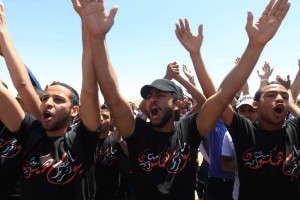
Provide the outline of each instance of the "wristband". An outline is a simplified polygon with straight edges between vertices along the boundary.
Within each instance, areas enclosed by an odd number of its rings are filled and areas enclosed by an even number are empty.
[[[268,81],[268,79],[261,79],[261,82]]]

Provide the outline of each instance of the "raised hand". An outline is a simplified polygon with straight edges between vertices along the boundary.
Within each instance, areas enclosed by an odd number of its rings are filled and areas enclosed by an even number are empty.
[[[189,82],[190,82],[195,85],[194,78],[194,74],[190,71],[192,70],[188,70],[186,65],[183,64],[183,71],[185,75],[189,80]]]
[[[95,1],[97,0],[72,0],[73,5],[74,9],[79,15],[81,18],[83,23],[86,27],[88,31],[91,36],[98,36],[105,37],[113,25],[114,23],[114,18],[117,12],[118,8],[118,7],[114,6],[110,11],[108,15],[107,14],[105,9],[104,2],[103,0]]]
[[[186,49],[191,54],[195,53],[199,53],[203,40],[203,25],[201,24],[199,25],[198,30],[198,34],[197,36],[195,35],[191,32],[188,20],[185,17],[184,21],[184,23],[182,19],[179,20],[179,25],[177,22],[176,24],[176,28],[175,33],[178,39],[181,43]]]
[[[261,16],[258,20],[257,22],[253,23],[253,14],[249,10],[248,15],[246,29],[249,39],[249,43],[253,44],[254,45],[264,46],[275,34],[280,26],[290,7],[290,3],[288,3],[288,0],[277,0],[275,4],[275,0],[270,0],[269,4],[267,6]]]
[[[0,0],[0,30],[1,32],[5,31],[6,33],[7,29],[6,20],[5,12],[5,8],[2,2]]]
[[[167,67],[166,75],[164,77],[165,79],[172,80],[175,76],[179,74],[179,66],[175,61],[173,62],[168,64]]]
[[[265,79],[269,79],[269,78],[271,75],[274,69],[273,67],[271,70],[270,65],[268,62],[265,62],[262,68],[262,71],[257,70],[257,73],[261,80]]]
[[[2,2],[0,2],[0,32],[5,32],[7,31],[6,20],[5,14],[5,10],[4,6]],[[3,51],[2,53],[1,45],[0,47],[0,55],[3,56]]]
[[[290,89],[291,84],[290,77],[291,76],[287,75],[287,79],[280,78],[282,77],[279,75],[276,76],[276,81],[277,81],[286,88],[289,89]]]

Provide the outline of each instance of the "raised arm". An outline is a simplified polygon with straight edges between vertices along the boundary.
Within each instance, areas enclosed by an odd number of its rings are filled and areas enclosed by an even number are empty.
[[[178,74],[174,76],[174,79],[180,83],[188,92],[196,101],[197,103],[197,107],[200,108],[202,106],[206,99],[202,93],[191,83],[185,79],[179,74]],[[179,67],[179,65],[175,62],[173,62],[168,64],[168,68],[175,68]],[[176,65],[177,67],[175,67]]]
[[[198,115],[197,126],[200,133],[205,135],[211,130],[235,95],[246,81],[254,68],[264,47],[272,38],[276,33],[289,9],[290,5],[286,0],[278,0],[275,4],[275,0],[271,0],[257,22],[253,23],[253,15],[250,11],[248,14],[246,29],[248,35],[249,41],[245,51],[241,57],[240,61],[237,64],[229,73],[222,82],[216,94],[212,96],[205,102]],[[226,115],[221,118],[226,125],[230,125],[232,120],[233,115]]]
[[[0,1],[0,42],[1,52],[4,58],[15,88],[20,96],[27,109],[27,111],[33,115],[39,120],[41,119],[41,113],[39,109],[41,102],[33,87],[29,76],[27,70],[20,57],[14,45],[6,26],[6,21],[4,5]]]
[[[294,80],[291,85],[290,90],[291,88],[292,95],[296,103],[296,100],[300,92],[300,59],[298,59],[298,71]]]
[[[125,138],[129,136],[133,133],[135,125],[135,119],[129,103],[121,94],[116,74],[110,60],[106,43],[106,35],[114,24],[114,18],[117,12],[117,7],[113,7],[107,16],[103,0],[97,1],[89,1],[83,0],[79,2],[78,0],[73,0],[73,5],[76,4],[80,5],[82,12],[81,18],[83,24],[87,29],[89,33],[91,45],[94,68],[96,75],[100,88],[105,100],[108,104],[111,110],[112,117],[115,121],[116,127],[121,134]]]
[[[0,81],[0,120],[10,131],[14,132],[18,131],[22,122],[25,117],[25,113],[16,99],[13,95],[8,89],[4,87],[1,80]]]
[[[96,78],[93,63],[91,45],[90,41],[89,34],[84,24],[82,24],[82,43],[83,47],[82,60],[82,85],[80,99],[81,118],[83,122],[88,129],[92,131],[96,131],[100,124],[100,105],[98,93],[98,84]],[[82,15],[82,9],[80,4],[73,4],[74,10],[78,13],[81,18]]]
[[[274,69],[273,67],[271,70],[270,64],[267,62],[265,62],[262,68],[262,71],[257,70],[257,73],[260,78],[260,84],[259,88],[261,88],[267,85],[269,81],[269,77],[270,77]]]
[[[179,66],[178,64],[174,65],[172,65],[171,63],[167,65],[167,68],[166,73],[164,77],[164,79],[172,80],[175,76],[179,74]],[[172,63],[176,63],[175,61]]]
[[[190,71],[184,63],[182,67],[182,68],[185,75],[188,79],[191,84],[195,86],[196,86],[195,79],[194,75],[191,70]]]
[[[214,94],[215,94],[216,90],[213,81],[205,67],[203,60],[201,56],[200,49],[203,39],[203,26],[199,24],[198,30],[198,34],[197,36],[193,35],[190,29],[189,24],[187,19],[185,19],[183,24],[183,20],[180,19],[179,22],[180,25],[176,24],[176,34],[178,39],[190,54],[190,56],[193,62],[197,77],[204,93],[206,97],[207,98],[208,98]],[[228,103],[228,109],[224,110],[224,114],[229,115],[233,115],[234,111],[230,105]],[[197,102],[197,112],[201,112],[201,108],[204,102],[204,101],[199,102],[199,106]],[[206,136],[209,132],[203,132],[202,133],[200,129],[198,129],[200,133],[202,136]],[[197,117],[197,124],[203,122],[200,122],[201,118]]]
[[[298,106],[296,105],[297,99],[298,98],[294,98],[292,93],[291,86],[290,76],[288,74],[286,79],[284,79],[279,75],[276,76],[276,81],[280,83],[282,85],[288,89],[289,97],[289,103],[288,110],[293,116],[297,116],[300,115],[300,110]]]
[[[191,32],[188,20],[184,18],[184,20],[180,19],[178,24],[177,22],[176,25],[176,30],[175,32],[178,39],[183,46],[189,53],[194,66],[195,71],[200,84],[202,88],[204,94],[207,98],[214,94],[216,91],[216,89],[210,76],[209,76],[202,58],[200,50],[203,40],[203,25],[201,24],[199,25],[198,30],[198,35],[195,35]]]

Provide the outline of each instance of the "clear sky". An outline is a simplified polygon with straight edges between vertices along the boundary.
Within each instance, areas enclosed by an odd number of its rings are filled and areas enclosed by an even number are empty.
[[[175,24],[179,18],[188,18],[193,32],[197,33],[197,27],[201,22],[204,26],[204,40],[201,50],[206,66],[216,85],[218,87],[224,77],[233,67],[236,57],[241,56],[247,44],[248,40],[245,28],[248,9],[253,11],[255,20],[260,16],[269,0],[261,0],[157,0],[146,1],[141,0],[106,0],[106,6],[109,10],[114,4],[119,6],[114,25],[107,37],[107,42],[111,59],[117,74],[122,94],[129,100],[140,99],[140,88],[145,84],[149,84],[155,79],[164,77],[168,62],[177,61],[180,65],[185,64],[194,72],[189,55],[176,38],[175,33]],[[81,88],[81,23],[71,4],[71,0],[32,0],[24,1],[2,0],[6,8],[7,26],[16,47],[24,62],[36,76],[43,87],[55,80],[65,82],[73,86],[79,92]],[[291,8],[275,37],[268,43],[263,52],[258,63],[249,79],[250,90],[252,94],[258,87],[260,81],[255,70],[260,69],[266,60],[275,68],[270,80],[274,80],[277,74],[285,77],[289,74],[293,81],[298,69],[298,58],[300,58],[300,4],[299,0],[291,0]],[[0,76],[8,85],[11,90],[15,92],[4,62],[0,58]]]

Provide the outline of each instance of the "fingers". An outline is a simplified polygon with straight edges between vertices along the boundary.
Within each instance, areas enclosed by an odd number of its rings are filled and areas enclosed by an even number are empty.
[[[178,39],[182,38],[183,37],[185,33],[190,32],[190,28],[189,23],[187,18],[186,17],[183,21],[183,19],[179,19],[179,22],[175,24],[176,28],[175,33]],[[202,35],[202,26],[201,28],[201,37]],[[199,33],[199,30],[198,31]]]
[[[272,9],[271,13],[269,14],[271,14],[278,18],[281,14],[285,7],[287,3],[287,0],[280,0],[280,1],[278,0]]]
[[[79,1],[81,6],[81,7],[86,8],[87,4],[86,0],[81,0],[77,0],[77,2]],[[75,0],[75,1],[76,1],[76,0]]]
[[[182,36],[180,28],[178,23],[175,24],[176,28],[175,33],[178,39],[180,40]]]
[[[281,2],[281,0],[279,0],[275,3],[275,1],[276,0],[270,0],[270,1],[265,9],[265,12],[264,10],[263,15],[275,15],[276,10],[277,10]],[[274,2],[275,4],[274,6]]]
[[[203,24],[200,24],[198,28],[198,37],[202,37],[203,39]]]
[[[265,10],[263,13],[263,15],[267,15],[276,17],[277,21],[278,19],[279,25],[282,22],[288,11],[290,7],[290,3],[288,3],[288,0],[279,0],[275,2],[275,0],[270,0],[270,1]],[[275,3],[275,5],[273,4]]]
[[[185,30],[189,32],[190,30],[190,28],[189,23],[187,18],[184,19],[185,23]]]
[[[289,10],[290,6],[290,3],[287,3],[282,6],[282,10],[280,14],[277,18],[280,24],[282,22],[286,15]]]
[[[73,7],[76,12],[80,15],[80,11],[79,10],[81,7],[81,2],[80,4],[79,0],[72,0]]]
[[[183,31],[184,31],[185,27],[182,19],[179,20],[180,29]]]
[[[246,28],[249,27],[251,27],[253,24],[253,13],[250,11],[248,11],[247,16],[247,21]]]
[[[108,17],[109,18],[113,20],[114,20],[116,14],[118,10],[118,6],[113,6],[111,9],[109,14]]]
[[[4,3],[3,5],[2,1],[0,1],[0,8],[1,12],[4,12],[5,8],[4,7]]]

